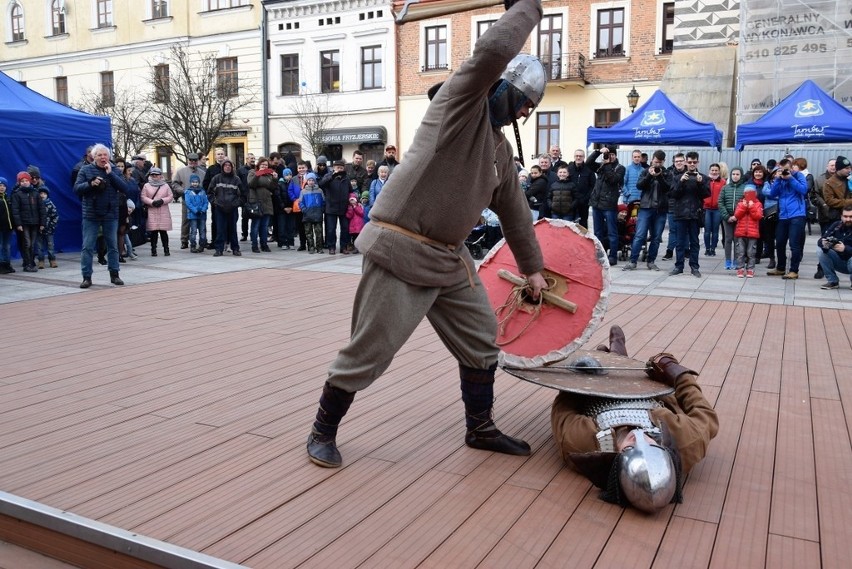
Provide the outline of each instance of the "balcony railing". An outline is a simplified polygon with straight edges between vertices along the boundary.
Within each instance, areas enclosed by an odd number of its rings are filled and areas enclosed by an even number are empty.
[[[566,53],[540,57],[550,81],[578,81],[585,82],[586,57],[581,53]]]

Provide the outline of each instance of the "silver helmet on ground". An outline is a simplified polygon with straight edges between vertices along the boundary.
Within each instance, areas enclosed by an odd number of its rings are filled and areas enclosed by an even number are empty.
[[[635,437],[635,444],[621,452],[616,460],[621,493],[633,507],[649,513],[654,513],[671,503],[678,493],[678,470],[669,450],[657,444],[648,443],[642,429],[636,429],[632,432]]]

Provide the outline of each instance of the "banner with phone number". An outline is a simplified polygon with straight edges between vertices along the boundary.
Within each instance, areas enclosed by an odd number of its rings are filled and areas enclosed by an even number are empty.
[[[848,73],[848,65],[852,58],[852,0],[742,0],[740,9],[739,78],[737,112],[738,124],[752,123],[802,84],[803,80],[810,79],[852,111],[852,75]]]

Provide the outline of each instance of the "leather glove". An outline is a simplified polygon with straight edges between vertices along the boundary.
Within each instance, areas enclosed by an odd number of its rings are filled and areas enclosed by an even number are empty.
[[[162,206],[164,202],[163,199],[159,199],[158,197],[158,199],[153,201],[152,204],[154,207],[158,207],[158,208]]]
[[[660,353],[650,358],[647,364],[646,372],[650,378],[665,384],[671,387],[675,387],[679,378],[685,373],[689,373],[699,375],[695,371],[681,365],[673,355],[666,353]]]

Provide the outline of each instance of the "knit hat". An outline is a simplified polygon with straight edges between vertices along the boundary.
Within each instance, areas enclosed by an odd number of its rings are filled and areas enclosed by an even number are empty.
[[[755,163],[763,165],[760,159],[756,158],[751,161],[750,165],[754,165]]]
[[[292,176],[292,172],[291,169],[287,168],[285,168],[282,173],[282,176]]]
[[[317,163],[318,165],[327,163],[327,159],[326,156],[322,155],[321,155],[317,157]]]
[[[46,186],[42,186],[38,188],[39,193],[44,193],[48,195],[49,197],[49,190]]]
[[[41,178],[40,171],[38,167],[33,165],[29,165],[26,170],[28,174],[32,177],[37,177]]]
[[[8,183],[6,178],[2,177],[0,177],[0,185],[8,186]]]
[[[201,182],[201,180],[199,176],[195,174],[192,174],[189,179],[190,184],[194,182]]]
[[[22,171],[17,174],[17,178],[16,179],[19,184],[23,179],[27,179],[31,184],[32,182],[32,178],[30,174],[26,172]]]
[[[844,156],[838,155],[835,162],[835,166],[836,170],[844,169],[852,166],[852,163]]]
[[[360,196],[362,200],[363,199],[369,199],[369,191],[363,191]]]
[[[316,181],[317,177],[315,173],[311,172],[310,172],[305,175],[305,179],[308,180],[312,180]]]

